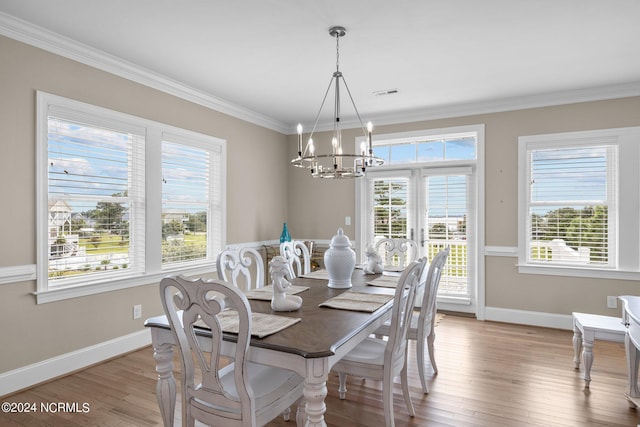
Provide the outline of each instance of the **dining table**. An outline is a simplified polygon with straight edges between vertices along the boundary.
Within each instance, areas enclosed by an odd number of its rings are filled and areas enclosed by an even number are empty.
[[[328,277],[324,269],[290,280],[293,286],[304,290],[297,294],[303,301],[299,310],[288,312],[273,311],[269,299],[249,299],[252,312],[276,315],[300,319],[296,323],[278,332],[259,338],[252,334],[249,353],[250,361],[294,371],[304,378],[304,401],[301,416],[306,426],[313,427],[327,426],[324,417],[327,410],[325,402],[328,377],[333,365],[391,317],[394,289],[385,276],[365,274],[362,269],[355,269],[352,275],[352,287],[347,289],[328,288]],[[173,348],[176,344],[166,316],[162,315],[147,319],[144,325],[150,329],[158,379],[156,390],[157,398],[165,427],[173,425],[176,395],[176,383],[173,373]],[[363,311],[357,306],[348,304],[339,308],[326,307],[321,304],[338,297],[356,296],[384,301],[377,307]],[[228,345],[228,354],[232,354],[233,345],[238,335],[224,332],[223,344]],[[197,330],[198,338],[204,343],[211,338],[211,332],[203,328]],[[375,279],[387,279],[376,283]]]

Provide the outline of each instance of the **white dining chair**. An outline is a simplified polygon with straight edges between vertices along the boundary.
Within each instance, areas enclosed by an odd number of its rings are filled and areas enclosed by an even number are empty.
[[[282,242],[280,245],[280,255],[284,257],[290,263],[296,278],[297,277],[305,274],[309,274],[311,270],[311,259],[309,250],[302,240],[293,240],[288,242]]]
[[[248,357],[252,321],[250,304],[242,292],[232,284],[219,280],[188,280],[181,276],[170,276],[162,279],[160,285],[161,300],[172,331],[179,348],[182,371],[181,387],[183,426],[194,426],[195,420],[209,425],[246,427],[264,425],[283,413],[289,414],[288,408],[303,397],[304,379],[292,371],[249,362]],[[229,308],[236,310],[238,314],[238,333],[233,360],[227,365],[220,368],[223,344],[223,334],[219,314]],[[211,338],[196,336],[195,328],[207,328],[211,330]]]
[[[429,359],[435,375],[438,371],[436,363],[434,345],[435,339],[435,323],[437,311],[437,296],[441,275],[449,255],[450,248],[449,247],[437,253],[430,264],[428,268],[424,270],[419,288],[425,289],[419,311],[415,310],[413,311],[408,333],[408,339],[416,341],[416,356],[418,367],[418,371],[422,387],[425,394],[429,392],[425,377],[425,343],[428,351]],[[375,333],[376,336],[389,336],[391,329],[390,322],[385,322]]]
[[[384,238],[375,242],[374,248],[381,257],[383,261],[383,269],[391,271],[400,271],[407,267],[412,262],[417,260],[419,251],[417,243],[414,240],[406,238]]]
[[[415,417],[415,411],[412,404],[409,392],[406,361],[407,349],[407,334],[417,286],[425,264],[424,259],[412,263],[403,271],[398,283],[394,297],[388,340],[372,337],[368,337],[336,363],[332,369],[339,374],[339,390],[340,399],[345,399],[347,375],[351,375],[383,381],[383,404],[386,426],[394,427],[393,402],[393,378],[400,375],[404,400],[410,415]]]
[[[221,251],[218,255],[216,265],[219,279],[235,284],[240,289],[246,291],[263,287],[265,286],[265,269],[263,260],[260,254],[254,248],[236,248]]]

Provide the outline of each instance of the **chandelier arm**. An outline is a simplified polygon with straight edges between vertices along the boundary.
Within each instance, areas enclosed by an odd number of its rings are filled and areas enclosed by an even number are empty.
[[[345,78],[342,75],[342,80],[354,109],[364,135],[367,136],[367,132],[360,115],[354,100],[352,96],[348,86]]]
[[[335,88],[334,111],[334,130],[333,128],[334,137],[336,140],[336,145],[334,148],[334,154],[339,154],[342,147],[341,135],[340,120],[340,81],[341,73],[336,72],[335,77]],[[337,168],[338,166],[334,158],[334,168]]]
[[[334,80],[334,76],[333,75],[326,90],[320,107],[316,116],[314,124],[312,129],[309,135],[309,139],[311,139],[312,138],[315,131],[324,105]],[[307,143],[304,151],[306,155],[306,153],[308,146],[308,141]]]

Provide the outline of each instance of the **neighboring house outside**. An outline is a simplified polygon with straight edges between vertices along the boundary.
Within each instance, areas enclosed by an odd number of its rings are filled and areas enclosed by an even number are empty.
[[[72,234],[72,208],[63,200],[57,200],[53,201],[49,201],[48,212],[49,212],[48,223],[48,243],[50,250],[50,256],[55,258],[68,256],[76,254],[78,249],[78,240],[79,236],[76,234]]]

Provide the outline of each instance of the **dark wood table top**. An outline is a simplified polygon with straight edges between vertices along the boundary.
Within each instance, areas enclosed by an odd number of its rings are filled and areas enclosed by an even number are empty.
[[[293,285],[306,286],[310,289],[298,294],[303,300],[302,306],[299,310],[290,312],[276,312],[271,309],[270,301],[249,300],[252,310],[257,312],[297,318],[302,319],[298,323],[279,332],[263,338],[252,337],[251,346],[259,347],[289,353],[296,354],[305,358],[317,358],[330,356],[334,354],[335,349],[389,311],[392,305],[393,299],[373,313],[318,307],[319,304],[348,290],[371,293],[393,295],[395,289],[367,285],[366,283],[380,275],[365,275],[362,270],[356,269],[352,276],[353,287],[349,289],[333,289],[327,287],[328,280],[305,278],[297,278],[291,281]],[[170,329],[165,316],[159,316],[147,320],[144,326]],[[225,334],[225,339],[235,342],[235,334]],[[207,335],[206,329],[201,334]]]

